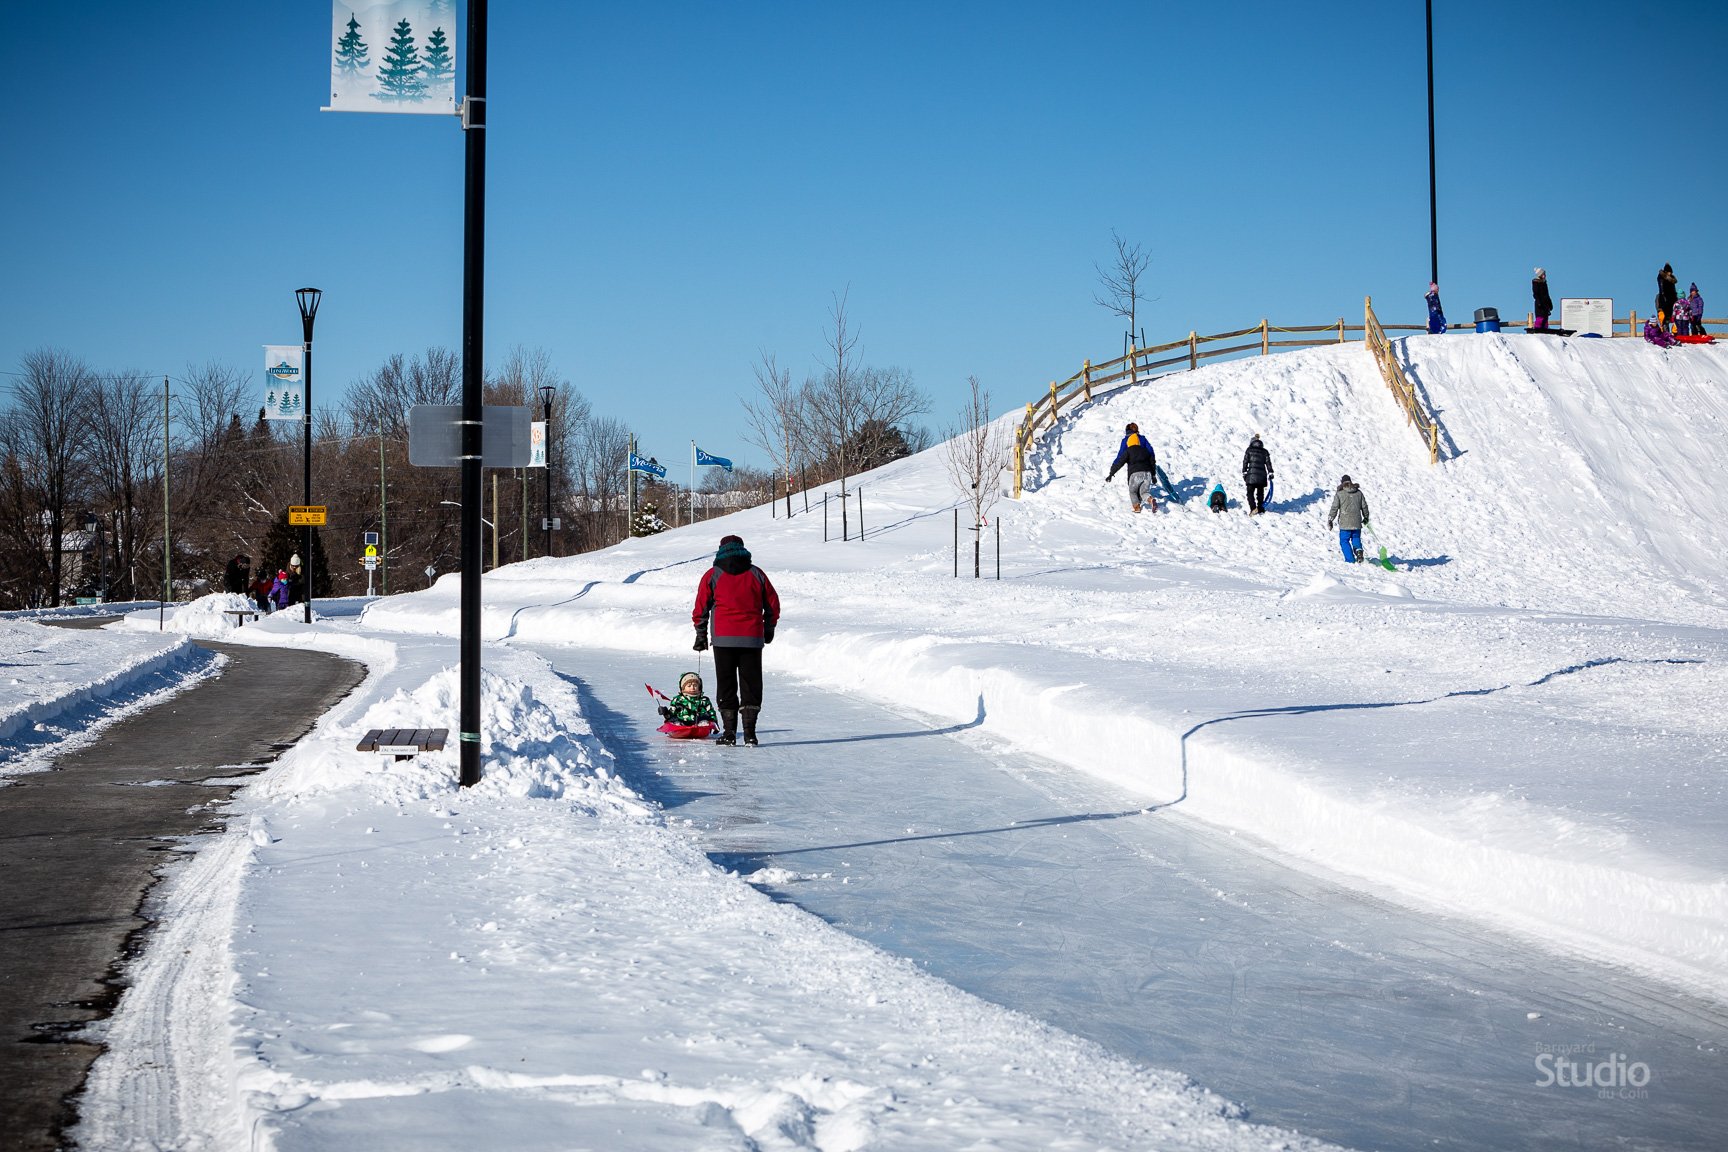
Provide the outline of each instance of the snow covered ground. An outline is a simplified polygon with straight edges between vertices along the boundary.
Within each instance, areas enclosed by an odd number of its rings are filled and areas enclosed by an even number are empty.
[[[690,665],[688,605],[721,533],[742,534],[786,603],[770,666],[811,683],[983,734],[1131,792],[1165,816],[1231,832],[1299,866],[1718,1003],[1728,1000],[1728,655],[1727,502],[1714,483],[1728,412],[1728,353],[1714,347],[1659,351],[1640,342],[1476,335],[1409,338],[1402,354],[1442,425],[1448,460],[1433,468],[1359,344],[1225,364],[1127,389],[1068,414],[1032,462],[1026,499],[1001,505],[1002,581],[954,579],[952,489],[934,453],[862,477],[866,538],[824,541],[821,515],[754,510],[585,556],[510,566],[485,578],[487,782],[456,791],[453,753],[396,764],[351,750],[360,731],[385,724],[454,726],[455,580],[306,627],[281,617],[226,635],[235,641],[328,647],[372,666],[368,683],[240,797],[237,823],[163,888],[163,924],[115,1018],[84,1109],[83,1146],[817,1148],[1258,1147],[1295,1137],[1244,1124],[1218,1098],[946,986],[711,867],[696,836],[622,780],[567,681],[527,647],[664,654],[666,682]],[[1126,420],[1148,431],[1184,503],[1136,517],[1105,474]],[[1340,472],[1360,480],[1397,571],[1343,564],[1323,516]],[[1269,516],[1207,513],[1200,495],[1220,478],[1240,501],[1239,453],[1260,432],[1279,478]],[[110,633],[149,645],[156,618]],[[890,739],[857,754],[895,755]]]

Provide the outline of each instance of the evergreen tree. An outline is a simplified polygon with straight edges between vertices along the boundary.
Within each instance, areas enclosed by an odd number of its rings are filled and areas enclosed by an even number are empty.
[[[425,88],[435,88],[454,82],[454,68],[452,55],[443,27],[436,27],[427,42],[422,77]]]
[[[650,536],[665,531],[669,526],[659,516],[656,504],[646,502],[638,512],[631,525],[631,536],[636,537]]]
[[[351,12],[346,34],[339,41],[336,56],[337,71],[344,76],[358,76],[371,66],[368,49],[360,34],[360,24]]]
[[[378,73],[378,78],[382,91],[373,95],[380,100],[399,102],[416,101],[424,98],[426,91],[422,76],[424,66],[420,60],[411,26],[407,19],[402,19],[395,27],[390,44]]]

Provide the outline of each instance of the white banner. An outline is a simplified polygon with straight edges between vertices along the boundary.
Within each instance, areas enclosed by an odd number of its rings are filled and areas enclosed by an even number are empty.
[[[542,421],[533,421],[531,425],[531,449],[529,467],[546,467],[546,423]]]
[[[266,387],[263,404],[264,418],[268,420],[301,420],[305,413],[303,367],[303,347],[299,345],[285,346],[265,346]]]
[[[334,0],[331,47],[331,100],[325,110],[449,114],[456,112],[456,8],[454,0]]]

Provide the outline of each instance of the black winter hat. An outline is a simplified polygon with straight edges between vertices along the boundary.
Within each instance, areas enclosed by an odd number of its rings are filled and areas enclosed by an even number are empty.
[[[1351,483],[1352,481],[1351,477],[1347,474],[1344,474],[1341,479],[1340,483]]]

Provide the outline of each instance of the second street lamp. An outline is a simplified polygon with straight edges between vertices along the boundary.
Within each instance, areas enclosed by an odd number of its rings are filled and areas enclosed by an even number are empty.
[[[545,539],[545,555],[552,556],[552,504],[550,452],[552,403],[556,388],[551,385],[543,385],[540,390],[543,401],[544,426],[543,431],[543,465],[545,469],[544,529]]]
[[[295,293],[303,325],[303,503],[309,507],[312,503],[311,467],[312,457],[312,347],[314,322],[322,294],[318,288],[300,288]],[[309,522],[305,529],[302,576],[302,588],[305,623],[310,624],[312,619],[311,603],[313,583],[313,527]]]

